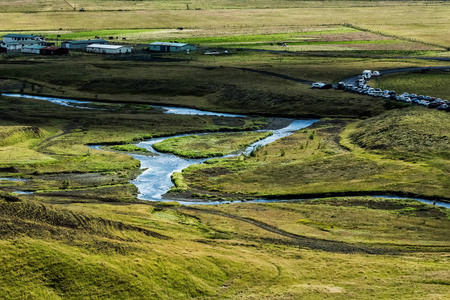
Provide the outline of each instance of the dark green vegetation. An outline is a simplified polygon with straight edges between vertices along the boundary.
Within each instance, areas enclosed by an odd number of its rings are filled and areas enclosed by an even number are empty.
[[[53,299],[106,298],[142,299],[147,298],[169,299],[214,298],[249,299],[297,298],[320,299],[331,296],[336,299],[353,298],[369,298],[375,292],[378,298],[399,298],[413,293],[416,298],[425,298],[430,294],[448,297],[449,260],[445,252],[449,251],[448,228],[448,211],[411,202],[366,198],[338,198],[300,203],[238,204],[216,207],[191,207],[136,204],[130,205],[84,204],[51,205],[6,195],[2,193],[0,197],[0,241],[2,254],[0,258],[0,286],[3,298],[12,299],[29,297]]]
[[[450,81],[450,70],[432,70],[427,72],[407,73],[386,75],[371,81],[371,84],[382,89],[396,90],[400,93],[405,92],[426,95],[430,95],[434,97],[440,97],[443,99],[450,99],[450,94],[448,90],[448,85]]]
[[[148,62],[139,61],[141,55],[129,56],[129,60],[138,59],[139,63],[131,61],[117,61],[113,59],[88,56],[72,56],[56,60],[45,58],[29,61],[13,57],[5,60],[0,66],[1,72],[26,83],[15,86],[16,91],[23,88],[24,92],[93,100],[106,100],[115,102],[146,103],[157,103],[190,106],[208,110],[244,113],[298,116],[330,116],[353,117],[370,116],[384,111],[385,101],[378,101],[357,95],[337,93],[333,91],[312,91],[309,84],[300,84],[293,80],[287,80],[281,77],[287,75],[297,78],[311,80],[318,80],[323,72],[328,73],[327,80],[337,80],[344,74],[352,75],[364,68],[362,62],[353,63],[348,59],[342,59],[336,62],[340,67],[328,74],[330,58],[313,59],[287,54],[276,55],[268,53],[262,54],[243,52],[215,61],[211,57],[193,54],[190,61],[184,54],[164,56],[167,62],[152,61]],[[411,66],[400,61],[392,63],[397,66]],[[272,60],[274,65],[265,65]],[[380,65],[387,64],[380,60]]]
[[[155,144],[153,146],[157,151],[173,153],[180,156],[191,158],[203,158],[219,156],[223,156],[235,152],[244,148],[255,142],[263,139],[271,135],[271,132],[244,132],[242,133],[223,133],[203,135],[193,135],[181,137],[170,138]]]

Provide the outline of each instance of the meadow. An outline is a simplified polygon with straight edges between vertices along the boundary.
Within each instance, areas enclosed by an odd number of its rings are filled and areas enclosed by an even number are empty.
[[[316,123],[312,127],[258,149],[252,156],[241,156],[236,158],[216,159],[201,165],[192,165],[181,172],[188,190],[196,197],[217,198],[227,196],[232,198],[251,197],[313,197],[318,195],[356,193],[393,193],[399,195],[421,195],[430,197],[449,199],[450,182],[448,177],[449,167],[448,154],[450,150],[448,143],[449,131],[446,125],[448,121],[448,113],[419,108],[412,108],[399,111],[394,111],[357,123],[346,120],[333,120]]]
[[[446,86],[447,86],[450,81],[450,72],[444,71],[431,71],[433,72],[421,73],[391,74],[371,81],[371,84],[382,89],[386,89],[395,90],[401,92],[406,91],[409,93],[413,93],[425,95],[430,95],[444,99],[450,98],[450,94]]]
[[[72,7],[63,2],[48,2],[42,7],[36,7],[35,1],[16,2],[3,0],[1,4],[5,8],[0,15],[0,30],[5,31],[21,31],[25,30],[44,31],[76,31],[114,29],[175,29],[179,26],[194,32],[199,30],[207,37],[213,37],[235,28],[243,32],[251,32],[256,28],[270,32],[273,27],[289,27],[297,31],[304,27],[328,24],[352,24],[365,29],[385,34],[423,42],[444,47],[450,47],[448,21],[449,7],[447,3],[438,1],[369,1],[270,1],[194,1],[189,3],[169,1],[80,1],[76,7],[84,7],[85,12],[73,11]],[[193,8],[187,11],[186,3]]]
[[[0,54],[0,91],[60,97],[96,101],[81,108],[64,107],[44,101],[0,96],[0,298],[11,299],[446,299],[450,297],[449,210],[415,201],[344,195],[393,194],[450,201],[449,113],[335,90],[312,90],[310,83],[316,81],[336,83],[365,69],[380,70],[411,67],[444,66],[449,62],[423,59],[427,57],[448,58],[450,45],[449,4],[442,1],[299,1],[277,0],[103,1],[98,0],[62,1],[0,0],[0,34],[17,33],[41,34],[57,44],[66,39],[107,38],[116,43],[131,43],[136,50],[132,55],[113,57],[71,52],[70,56],[55,57],[15,54]],[[139,162],[123,152],[144,153],[132,143],[150,138],[188,133],[198,135],[170,144],[166,151],[199,150],[203,156],[212,154],[212,145],[232,147],[230,152],[262,136],[249,132],[261,128],[275,129],[280,126],[271,116],[322,119],[316,124],[246,155],[225,159],[214,159],[173,174],[174,187],[166,198],[198,201],[239,200],[225,205],[181,205],[177,202],[153,202],[137,200],[137,188],[129,182],[141,172]],[[447,72],[409,73],[383,76],[371,82],[374,86],[447,98],[450,93]],[[180,106],[250,115],[246,118],[169,115],[149,104]],[[175,41],[198,44],[200,52],[149,54],[140,43]],[[319,200],[257,203],[244,203],[253,198],[306,197],[326,196]],[[207,50],[228,50],[228,55],[203,55]],[[101,144],[106,151],[88,147]],[[27,195],[16,191],[34,191]]]
[[[7,299],[21,298],[76,299],[83,297],[98,298],[113,297],[133,299],[151,298],[166,299],[215,299],[219,298],[240,299],[306,298],[311,299],[380,298],[426,298],[430,295],[443,298],[448,297],[448,235],[444,234],[449,227],[447,211],[421,204],[369,198],[337,198],[308,202],[261,204],[235,204],[223,206],[189,206],[136,204],[120,205],[85,203],[68,203],[64,205],[54,205],[28,200],[2,194],[0,198],[0,228],[2,251],[0,273],[2,294]]]
[[[203,135],[191,135],[183,137],[176,137],[167,139],[154,145],[155,150],[162,152],[169,152],[183,157],[194,158],[202,158],[222,156],[241,150],[253,143],[263,139],[271,135],[271,132],[245,132],[241,133],[223,133]]]

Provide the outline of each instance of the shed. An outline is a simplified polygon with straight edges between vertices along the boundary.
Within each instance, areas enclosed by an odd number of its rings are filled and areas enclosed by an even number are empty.
[[[45,48],[45,46],[35,45],[26,45],[21,48],[21,52],[24,53],[40,54],[41,49],[44,48]]]
[[[66,41],[61,43],[61,47],[63,48],[75,50],[82,50],[86,49],[86,47],[90,45],[95,44],[107,45],[108,43],[108,41],[101,39],[95,39],[91,40],[80,40]]]
[[[150,51],[159,52],[176,52],[191,51],[195,51],[196,47],[193,45],[191,45],[183,43],[179,43],[161,42],[154,42],[149,45],[149,49]]]
[[[118,54],[131,53],[132,51],[132,47],[128,46],[116,45],[107,45],[97,44],[93,44],[86,47],[86,52],[98,53],[105,54]]]
[[[65,55],[69,53],[69,50],[65,48],[57,47],[45,47],[40,50],[40,54],[45,55]]]

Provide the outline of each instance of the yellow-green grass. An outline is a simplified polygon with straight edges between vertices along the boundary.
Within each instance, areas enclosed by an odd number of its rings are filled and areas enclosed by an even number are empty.
[[[439,97],[443,99],[450,99],[450,92],[447,87],[450,86],[450,72],[437,70],[424,73],[416,72],[418,73],[403,73],[386,75],[376,79],[371,80],[371,84],[382,89],[394,90],[398,93],[406,92],[432,96],[433,97]]]
[[[131,144],[128,144],[124,145],[118,145],[110,147],[114,150],[130,152],[149,152],[148,150],[144,148],[138,147],[135,145]]]
[[[82,13],[71,11],[70,6],[62,3],[65,8],[58,7],[55,11],[44,11],[31,14],[23,12],[28,10],[25,5],[17,12],[1,13],[0,29],[5,30],[57,30],[61,28],[65,30],[106,29],[171,28],[182,27],[187,29],[204,28],[226,28],[230,26],[240,26],[249,28],[279,26],[309,26],[313,25],[349,23],[372,30],[441,45],[446,47],[450,46],[448,23],[449,6],[441,2],[434,2],[430,6],[428,2],[407,2],[403,1],[373,2],[366,4],[360,1],[352,2],[341,2],[337,1],[308,3],[303,1],[289,2],[288,8],[283,8],[283,4],[272,1],[262,9],[258,8],[227,9],[225,5],[219,5],[225,9],[207,8],[199,10],[186,10],[186,2],[172,7],[173,2],[159,2],[163,7],[151,8],[140,7],[137,12],[129,2],[107,2],[103,1],[103,5],[109,5],[108,10],[90,10],[88,4],[84,8],[88,10]],[[231,8],[243,7],[240,1],[239,5],[231,6]],[[155,3],[145,1],[137,3]]]
[[[423,212],[434,212],[430,215],[397,215],[396,209],[402,207],[421,207],[416,204],[361,198],[354,199],[346,198],[307,203],[259,204],[237,204],[215,207],[202,206],[197,210],[163,206],[155,207],[143,204],[117,205],[78,203],[63,205],[52,205],[16,199],[2,194],[0,202],[0,242],[2,249],[0,269],[2,297],[8,299],[29,297],[54,299],[107,298],[209,299],[225,298],[234,299],[262,299],[285,298],[332,299],[365,298],[379,299],[413,297],[418,300],[433,297],[447,298],[450,294],[448,283],[449,263],[445,250],[448,245],[448,223],[444,212],[432,207],[423,207]],[[312,237],[324,237],[328,240],[343,240],[385,249],[409,249],[405,253],[377,255],[337,253],[317,250],[312,251],[283,236],[237,219],[232,216],[248,218],[268,223],[285,231]],[[229,213],[228,217],[211,214],[214,210]],[[371,207],[374,202],[387,205],[383,208]],[[333,225],[323,229],[317,228],[325,223]],[[374,240],[368,239],[372,233]]]
[[[384,115],[379,116],[363,121],[352,129],[349,128],[345,134],[349,138],[352,143],[378,154],[386,156],[390,158],[410,159],[414,160],[418,157],[425,159],[435,158],[448,159],[448,155],[450,150],[450,146],[448,141],[450,137],[450,130],[447,125],[450,121],[450,114],[443,112],[437,112],[425,109],[411,109],[406,110],[392,111]]]
[[[286,0],[278,1],[268,0],[262,1],[248,0],[244,1],[230,0],[211,1],[205,0],[192,0],[188,2],[178,0],[169,2],[161,0],[157,1],[136,1],[132,2],[119,0],[115,1],[85,0],[78,1],[74,3],[51,0],[40,3],[28,0],[20,1],[2,0],[0,3],[4,6],[4,12],[22,12],[26,13],[47,12],[73,12],[74,8],[78,11],[82,8],[88,11],[117,11],[121,9],[127,11],[154,10],[179,10],[184,11],[188,9],[187,3],[190,10],[223,9],[251,9],[284,8],[315,8],[332,7],[336,8],[349,7],[383,7],[410,6],[416,7],[427,6],[439,6],[446,3],[438,1],[373,1],[369,2],[365,1],[354,1],[350,0],[346,1],[290,1]]]
[[[317,128],[301,131],[287,138],[279,140],[256,151],[255,156],[213,160],[206,164],[190,166],[182,172],[185,181],[194,196],[207,195],[217,197],[227,195],[234,198],[245,197],[282,197],[297,195],[311,195],[330,193],[361,192],[385,192],[404,193],[437,197],[450,198],[449,162],[448,158],[449,146],[445,141],[448,137],[448,129],[444,126],[443,130],[434,128],[424,133],[420,127],[429,119],[432,124],[448,117],[446,113],[423,108],[415,108],[404,112],[398,122],[409,124],[408,135],[394,125],[386,127],[379,138],[387,142],[383,149],[375,150],[363,149],[354,145],[349,138],[355,130],[355,124],[349,124],[345,126],[345,122],[325,122]],[[395,122],[397,111],[374,119],[377,128],[370,129],[374,124],[370,121],[363,123],[367,128],[367,136],[362,135],[361,140],[377,142],[369,137],[378,135],[377,127]],[[426,148],[421,146],[422,142],[428,142]],[[364,132],[363,126],[358,132]]]
[[[239,133],[221,133],[202,135],[192,135],[181,137],[170,138],[155,144],[152,146],[158,151],[172,153],[181,156],[191,158],[202,158],[219,156],[223,156],[237,151],[243,149],[253,143],[269,136],[273,133],[269,132],[241,132]]]
[[[45,137],[46,133],[36,127],[18,126],[0,126],[0,146],[4,147],[12,145],[31,139]]]

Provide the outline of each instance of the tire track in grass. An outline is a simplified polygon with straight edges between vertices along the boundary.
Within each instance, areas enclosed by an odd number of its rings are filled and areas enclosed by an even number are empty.
[[[329,252],[348,253],[384,254],[392,251],[385,249],[377,248],[373,248],[342,242],[308,237],[288,232],[279,228],[261,221],[246,217],[244,217],[217,210],[200,208],[187,206],[175,207],[171,209],[192,211],[202,213],[217,215],[223,217],[229,218],[248,223],[270,232],[292,239],[296,245],[312,249],[325,251]]]
[[[244,71],[252,72],[261,74],[269,76],[277,77],[283,79],[292,81],[308,85],[310,85],[314,82],[308,80],[296,78],[291,76],[286,75],[272,72],[259,70],[247,68],[236,68],[236,69]]]

